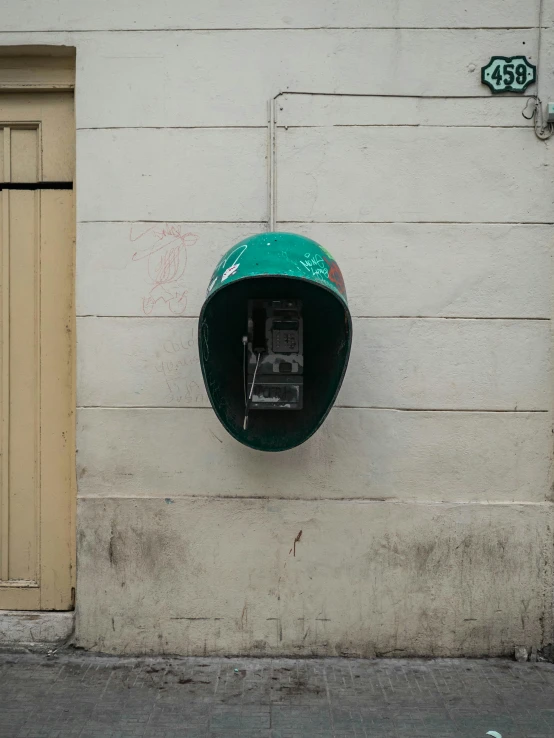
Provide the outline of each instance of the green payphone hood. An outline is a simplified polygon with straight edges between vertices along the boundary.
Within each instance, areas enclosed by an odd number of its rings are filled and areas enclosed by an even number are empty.
[[[342,273],[332,255],[316,242],[300,235],[280,232],[253,235],[235,245],[221,258],[212,275],[200,315],[198,336],[201,367],[209,399],[220,421],[231,435],[246,446],[265,451],[282,451],[303,443],[320,427],[335,401],[347,367],[352,338],[352,325]],[[249,428],[243,429],[244,409],[244,362],[242,337],[246,332],[248,299],[274,299],[293,298],[302,300],[304,325],[304,407],[300,410],[251,410]]]

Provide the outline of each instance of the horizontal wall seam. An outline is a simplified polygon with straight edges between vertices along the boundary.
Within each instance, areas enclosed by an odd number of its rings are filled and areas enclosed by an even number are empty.
[[[514,409],[446,408],[404,408],[381,406],[355,406],[335,404],[333,407],[338,409],[371,410],[401,412],[451,413],[485,413],[524,414],[549,413],[550,409]],[[76,409],[125,410],[131,409],[136,410],[148,410],[152,409],[167,410],[179,410],[212,411],[212,407],[202,406],[172,406],[166,405],[162,406],[156,405],[122,405],[118,406],[100,405],[78,405]]]
[[[356,221],[338,221],[328,220],[324,221],[318,220],[301,220],[279,219],[279,223],[285,223],[293,225],[304,225],[308,226],[313,224],[326,225],[370,225],[374,224],[379,225],[383,224],[402,225],[406,225],[410,224],[417,225],[457,225],[466,226],[471,225],[475,226],[494,225],[512,226],[519,225],[529,225],[550,226],[554,225],[554,221],[515,221],[511,222],[501,221],[364,221],[360,220]]]
[[[467,95],[424,94],[404,93],[361,92],[333,92],[301,90],[290,90],[286,89],[281,91],[275,95],[275,101],[278,97],[295,96],[334,97],[375,98],[396,98],[419,99],[448,100],[471,99],[471,100],[484,99],[494,100],[499,98],[492,97],[484,92],[479,94]],[[515,99],[534,99],[533,94],[525,95],[518,93],[504,93],[502,98]]]
[[[199,125],[183,125],[179,126],[169,125],[149,125],[147,126],[99,126],[77,127],[76,131],[99,130],[198,130],[208,130],[245,129],[260,130],[267,131],[267,125],[207,125],[203,126]],[[516,126],[519,128],[524,126]]]
[[[437,27],[417,26],[329,26],[307,27],[288,27],[284,26],[268,27],[192,27],[156,28],[74,29],[69,28],[55,29],[33,29],[4,31],[2,35],[39,34],[64,34],[73,33],[86,34],[127,33],[131,34],[144,33],[158,33],[231,32],[256,31],[261,32],[328,31],[422,31],[426,32],[455,31],[511,31],[516,32],[526,30],[539,30],[537,25],[531,26],[508,26],[504,27],[490,26],[441,26]],[[551,26],[543,25],[541,29],[547,29]]]
[[[448,320],[471,321],[512,321],[549,322],[552,318],[546,317],[484,316],[441,316],[419,315],[357,315],[352,313],[352,319],[385,320]],[[78,318],[118,319],[161,320],[169,319],[196,320],[200,316],[195,314],[187,315],[117,315],[95,314],[76,314]]]
[[[215,495],[190,495],[176,496],[166,495],[160,496],[142,495],[78,495],[78,499],[107,500],[158,500],[162,502],[168,500],[173,502],[192,499],[197,500],[270,501],[290,501],[310,503],[317,503],[327,501],[340,502],[371,503],[378,502],[387,504],[404,505],[460,506],[464,505],[487,506],[504,506],[552,507],[554,502],[547,500],[539,502],[527,501],[491,501],[469,500],[439,501],[413,498],[413,499],[357,497],[326,497],[308,498],[277,496],[269,495],[265,496],[227,495],[213,494]]]
[[[554,221],[513,221],[509,222],[505,221],[403,221],[378,220],[369,221],[346,221],[292,220],[286,219],[279,219],[279,225],[287,224],[296,225],[411,225],[439,225],[482,226],[494,225],[503,226],[554,226]],[[256,221],[251,219],[245,220],[181,220],[167,219],[145,220],[139,219],[133,220],[125,219],[119,220],[109,219],[77,220],[77,224],[94,223],[151,223],[156,224],[173,223],[206,225],[233,224],[240,225],[259,224],[267,228],[267,220]]]
[[[534,130],[532,125],[502,125],[492,124],[488,125],[478,124],[469,125],[404,123],[390,123],[364,124],[340,124],[318,125],[289,125],[281,124],[276,126],[277,129],[285,130],[294,129],[317,129],[342,128],[420,128],[463,129],[495,129]],[[76,131],[127,130],[225,130],[229,129],[250,130],[267,130],[267,125],[190,125],[177,126],[173,125],[148,125],[146,126],[98,126],[78,127]]]
[[[377,319],[412,320],[416,319],[421,320],[449,320],[472,321],[550,321],[550,317],[522,317],[508,316],[504,317],[500,316],[451,316],[405,315],[387,315],[383,316],[377,315],[356,315],[352,314],[352,318],[363,319],[370,319],[375,320]]]
[[[243,221],[239,220],[175,220],[168,219],[162,220],[141,220],[78,220],[77,224],[100,223],[132,224],[139,223],[149,223],[161,225],[171,223],[205,225],[253,225],[262,226],[267,229],[267,220],[247,220]]]
[[[295,129],[303,129],[307,128],[312,129],[345,128],[444,128],[467,129],[528,129],[533,130],[533,126],[523,124],[519,125],[479,124],[450,124],[404,123],[343,123],[339,124],[317,125],[309,125],[293,124],[289,125],[279,124],[275,128],[284,130]]]

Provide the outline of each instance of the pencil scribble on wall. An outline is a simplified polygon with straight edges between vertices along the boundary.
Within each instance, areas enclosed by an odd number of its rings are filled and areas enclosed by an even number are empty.
[[[132,226],[129,235],[130,241],[139,245],[132,258],[134,262],[142,261],[146,263],[150,290],[142,299],[142,309],[145,315],[150,315],[156,310],[163,314],[168,314],[181,315],[186,311],[188,293],[184,280],[187,264],[187,248],[195,245],[199,237],[197,233],[183,232],[182,225],[166,223],[140,227]]]

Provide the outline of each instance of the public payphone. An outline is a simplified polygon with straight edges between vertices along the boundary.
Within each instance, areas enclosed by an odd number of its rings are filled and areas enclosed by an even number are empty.
[[[341,272],[334,258],[317,243],[301,236],[285,233],[264,233],[245,239],[225,254],[214,271],[200,316],[199,333],[200,361],[208,395],[219,420],[237,440],[258,450],[279,451],[299,445],[317,430],[332,406],[346,372],[352,337],[352,326]]]

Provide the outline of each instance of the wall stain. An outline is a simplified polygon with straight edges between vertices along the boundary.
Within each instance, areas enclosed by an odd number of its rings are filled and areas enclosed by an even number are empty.
[[[248,624],[248,609],[247,602],[245,602],[241,615],[240,622],[240,626],[243,631]]]
[[[300,530],[295,539],[294,538],[293,546],[289,551],[289,556],[291,552],[292,554],[293,552],[293,556],[295,556],[296,549],[296,545],[301,539],[303,530]]]
[[[111,565],[113,566],[115,565],[114,544],[114,534],[113,525],[112,527],[109,541],[108,550],[108,557]]]

